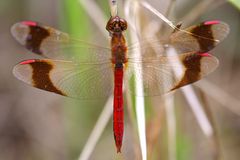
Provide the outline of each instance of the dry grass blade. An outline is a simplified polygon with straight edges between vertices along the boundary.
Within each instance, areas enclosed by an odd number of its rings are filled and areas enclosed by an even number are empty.
[[[88,160],[96,145],[106,126],[110,119],[112,115],[113,110],[112,109],[113,96],[111,96],[106,103],[104,108],[96,123],[94,128],[88,139],[86,144],[85,145],[83,150],[82,151],[81,155],[79,156],[78,160]]]
[[[165,101],[166,109],[167,126],[168,130],[168,154],[169,160],[175,160],[177,159],[176,154],[176,136],[176,117],[174,107],[174,97],[171,95],[167,97]]]
[[[144,97],[134,97],[132,96],[135,100],[136,103],[134,104],[136,108],[136,114],[138,129],[139,138],[140,142],[140,146],[142,155],[142,159],[145,160],[147,159],[147,151],[146,132],[146,127],[145,122],[146,124],[145,115],[145,102]],[[131,24],[135,24],[135,22],[139,22],[138,18],[140,18],[138,8],[138,2],[133,0],[132,5],[130,5],[131,3],[132,2],[128,1],[129,5],[126,5],[125,13],[128,20]],[[136,85],[136,93],[143,93],[143,83],[141,78],[139,78],[139,80],[133,85]],[[136,34],[132,32],[130,32],[132,42],[136,42],[139,41]],[[134,8],[134,12],[135,16],[131,16],[128,11],[130,10],[130,6]],[[137,56],[138,54],[140,59],[141,53],[140,49],[136,49],[136,54]],[[137,71],[141,71],[140,69]],[[136,21],[134,20],[137,19]],[[137,23],[136,25],[138,25]]]
[[[177,149],[176,142],[176,120],[174,108],[174,95],[170,94],[172,95],[166,96],[166,99],[163,100],[164,104],[163,102],[166,111],[166,115],[168,132],[168,154],[169,160],[175,160],[177,159],[176,154],[176,147]],[[151,37],[155,39],[158,39],[157,35],[156,37],[158,31],[162,29],[160,25],[156,25],[155,23],[148,23],[150,24],[146,27],[145,32]],[[147,3],[143,3],[143,6],[147,8],[159,16],[157,17],[164,18],[164,21],[167,23],[171,26],[175,28],[175,27],[169,20],[156,10],[149,4]],[[166,10],[167,15],[170,14],[172,7],[174,7],[174,5],[175,1],[170,1],[167,11]],[[156,53],[160,52],[153,46],[152,46],[150,42],[150,45],[153,49],[155,53]],[[161,131],[159,130],[158,130],[159,132]],[[151,152],[150,150],[149,153]]]
[[[213,129],[209,120],[203,109],[204,108],[201,104],[199,100],[194,92],[193,88],[191,86],[187,86],[181,89],[183,92],[183,93],[196,118],[198,123],[206,136],[211,137],[213,134]]]
[[[107,101],[103,110],[96,123],[94,128],[85,145],[83,150],[78,159],[81,160],[85,160],[89,159],[90,156],[95,147],[107,124],[112,114],[112,108],[113,96],[110,96]],[[107,33],[103,27],[106,19],[100,8],[95,3],[91,1],[87,1],[79,0],[79,1],[89,15],[101,31],[106,38],[108,38],[108,34]],[[93,9],[96,13],[97,14],[92,14]]]

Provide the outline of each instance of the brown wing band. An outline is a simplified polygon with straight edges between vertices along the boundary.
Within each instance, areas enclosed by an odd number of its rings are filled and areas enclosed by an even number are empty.
[[[46,38],[51,35],[50,34],[49,31],[37,25],[35,26],[31,25],[30,27],[29,25],[29,30],[30,30],[26,40],[26,48],[33,52],[37,54],[42,54],[41,50],[40,49],[41,44],[45,38]]]
[[[173,88],[172,87],[171,91],[186,85],[197,81],[201,78],[200,74],[201,70],[201,62],[202,56],[199,54],[190,54],[192,55],[187,55],[183,60],[182,62],[185,68],[186,68],[185,73],[183,77],[179,83]]]
[[[45,61],[37,60],[33,63],[29,63],[31,66],[33,71],[32,75],[32,79],[34,87],[35,87],[52,92],[62,95],[67,96],[63,92],[54,86],[51,80],[49,74],[50,76],[50,72],[53,68],[53,65]]]
[[[199,24],[201,25],[196,26],[191,32],[198,42],[200,49],[200,53],[203,53],[209,51],[215,47],[216,46],[215,44],[213,35],[211,27],[213,26],[211,25]]]

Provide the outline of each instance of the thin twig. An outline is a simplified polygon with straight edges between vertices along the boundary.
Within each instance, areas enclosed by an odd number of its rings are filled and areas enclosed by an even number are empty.
[[[162,14],[159,12],[152,6],[148,3],[144,1],[142,1],[141,4],[143,6],[147,9],[153,13],[165,22],[171,27],[174,29],[178,28],[169,20]]]
[[[145,7],[147,9],[153,13],[161,19],[171,27],[175,30],[176,30],[187,33],[188,34],[196,36],[200,38],[206,39],[207,40],[211,40],[217,42],[218,42],[220,41],[213,38],[209,38],[199,35],[197,35],[191,32],[184,30],[183,30],[176,26],[162,14],[159,12],[152,6],[148,3],[144,1],[140,3],[142,4],[141,5]]]

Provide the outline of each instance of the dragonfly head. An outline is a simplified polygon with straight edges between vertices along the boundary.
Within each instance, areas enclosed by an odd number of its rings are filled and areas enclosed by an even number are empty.
[[[125,31],[127,28],[127,24],[126,20],[123,19],[117,16],[115,17],[111,17],[108,22],[106,26],[106,30],[111,34],[113,33],[117,33]]]

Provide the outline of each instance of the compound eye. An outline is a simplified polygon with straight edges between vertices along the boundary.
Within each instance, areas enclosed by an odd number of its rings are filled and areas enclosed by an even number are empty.
[[[123,22],[120,22],[121,30],[123,31],[127,29],[127,24]]]
[[[120,24],[122,31],[126,30],[127,28],[127,23],[124,19],[120,19]]]
[[[109,27],[110,30],[113,30],[114,28],[114,24],[110,24]]]
[[[114,27],[115,26],[111,23],[107,24],[106,30],[107,29],[108,31],[112,31]]]

